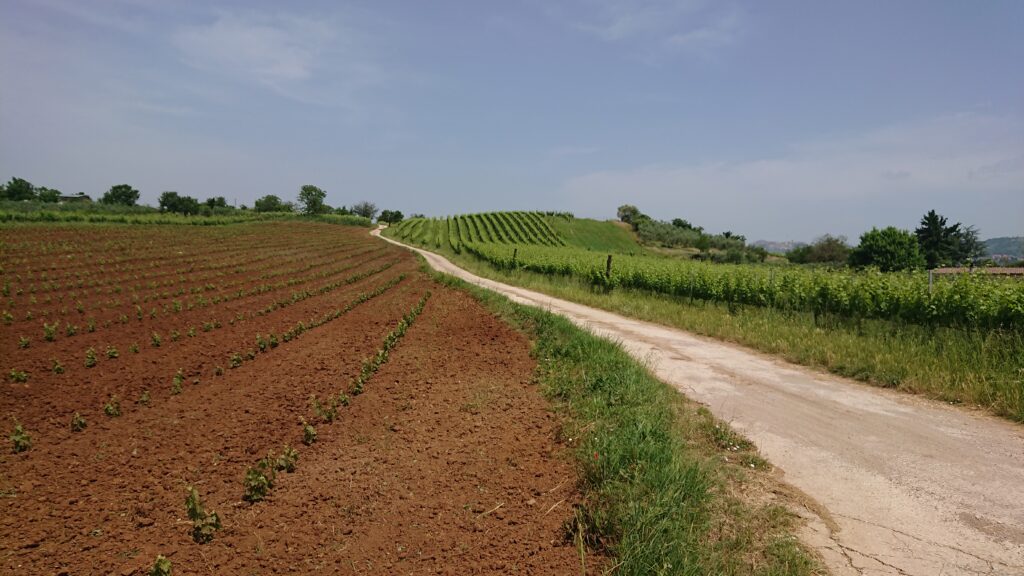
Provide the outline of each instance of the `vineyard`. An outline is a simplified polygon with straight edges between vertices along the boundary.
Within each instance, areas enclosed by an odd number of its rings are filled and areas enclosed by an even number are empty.
[[[0,230],[2,299],[0,345],[4,377],[0,406],[9,447],[0,457],[0,494],[6,508],[0,526],[0,573],[15,574],[100,572],[139,575],[172,563],[175,573],[245,573],[280,570],[361,572],[356,566],[403,572],[419,567],[460,565],[447,551],[467,542],[488,552],[495,566],[509,562],[551,575],[578,570],[575,548],[555,544],[568,507],[537,522],[526,505],[506,506],[500,514],[479,516],[499,498],[510,502],[510,490],[532,490],[540,507],[573,497],[573,483],[556,486],[572,470],[547,446],[556,431],[541,398],[522,385],[533,373],[526,343],[468,297],[431,281],[408,252],[368,237],[366,228],[323,223],[282,221],[205,227],[18,224]],[[478,405],[469,417],[459,408],[475,396],[479,381],[498,386],[493,405]],[[517,462],[501,474],[509,484],[493,485],[485,497],[478,487],[491,485],[492,458]],[[538,542],[534,547],[486,544],[498,532],[502,542]],[[525,422],[536,434],[520,435],[515,425]],[[450,515],[452,505],[474,514]]]
[[[402,223],[389,235],[427,247],[449,248],[456,253],[467,253],[501,270],[522,270],[577,278],[601,289],[625,288],[643,290],[675,297],[740,306],[753,306],[834,316],[858,321],[865,319],[893,320],[926,326],[940,326],[976,330],[1024,330],[1024,282],[967,274],[930,283],[927,273],[884,274],[874,271],[852,271],[773,266],[716,264],[647,255],[609,254],[570,247],[549,227],[542,229],[535,225],[528,233],[520,222],[527,220],[544,222],[544,217],[535,213],[489,213],[438,219],[413,219]]]
[[[404,221],[397,225],[392,233],[397,238],[422,245],[437,248],[446,247],[459,254],[466,246],[480,244],[527,245],[560,247],[565,246],[565,242],[552,228],[543,214],[535,212],[494,212],[450,217],[442,219],[415,218]]]

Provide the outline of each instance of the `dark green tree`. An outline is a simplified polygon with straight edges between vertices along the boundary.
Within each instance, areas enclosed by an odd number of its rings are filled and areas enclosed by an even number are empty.
[[[362,201],[353,205],[350,210],[353,214],[371,219],[371,220],[375,218],[378,212],[378,208],[374,203],[366,201]]]
[[[38,201],[49,203],[56,203],[60,200],[61,192],[58,190],[45,187],[40,187],[36,189]]]
[[[621,221],[629,224],[636,228],[638,218],[642,215],[637,207],[633,205],[623,205],[617,208],[617,218]]]
[[[391,224],[397,223],[403,220],[404,216],[401,211],[393,210],[382,210],[378,219],[378,222],[382,222],[386,223]]]
[[[12,177],[8,183],[0,188],[0,198],[4,199],[17,201],[30,200],[34,199],[36,194],[35,187],[29,181],[16,177]]]
[[[874,266],[885,272],[922,268],[925,264],[925,260],[920,251],[916,237],[910,232],[890,226],[881,230],[874,228],[861,236],[859,245],[850,252],[849,261],[851,265],[858,267]]]
[[[846,237],[826,235],[819,238],[812,244],[795,247],[786,253],[786,257],[790,262],[799,264],[812,263],[837,264],[844,264],[848,261],[850,249],[846,242]]]
[[[176,192],[172,191],[167,191],[162,193],[159,199],[159,209],[163,212],[171,212],[186,215],[191,215],[198,214],[200,210],[200,204],[195,198],[180,195]]]
[[[257,212],[291,212],[290,205],[286,203],[283,203],[279,197],[275,195],[267,195],[254,201],[254,210]]]
[[[222,196],[208,198],[205,202],[205,205],[210,208],[226,208],[228,205],[225,198]]]
[[[953,263],[957,265],[971,264],[986,257],[987,253],[987,249],[984,242],[980,241],[978,230],[973,226],[961,226],[956,237],[956,247],[954,252]]]
[[[326,195],[325,191],[313,185],[305,185],[301,187],[298,197],[298,201],[302,206],[302,213],[309,215],[324,213],[325,206],[324,202]]]
[[[119,184],[113,186],[101,197],[100,202],[106,204],[117,204],[129,206],[135,206],[140,196],[140,192],[127,184]]]
[[[918,241],[928,269],[932,269],[941,266],[952,264],[958,249],[960,229],[959,223],[947,227],[947,219],[943,216],[937,214],[935,210],[931,210],[922,217],[919,227],[915,231],[915,235]]]

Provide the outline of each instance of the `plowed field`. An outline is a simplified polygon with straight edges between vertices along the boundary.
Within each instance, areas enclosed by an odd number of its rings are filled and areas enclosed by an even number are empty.
[[[463,294],[433,283],[409,253],[369,237],[365,229],[310,223],[277,223],[214,227],[15,226],[0,231],[4,322],[0,330],[4,377],[0,405],[6,438],[18,422],[30,438],[30,448],[17,453],[8,439],[0,459],[0,574],[146,574],[159,554],[171,560],[175,574],[579,573],[579,558],[561,530],[575,499],[576,478],[569,456],[557,441],[558,421],[535,388],[528,342]],[[267,496],[247,499],[246,477],[269,453],[274,464],[288,447],[299,452],[294,471],[267,472]],[[222,524],[208,543],[196,543],[184,501],[191,486],[200,496],[204,513],[216,512]]]

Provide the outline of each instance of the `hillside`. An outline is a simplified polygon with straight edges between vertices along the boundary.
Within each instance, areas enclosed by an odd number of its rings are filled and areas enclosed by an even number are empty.
[[[993,256],[1004,255],[1019,259],[1024,258],[1024,237],[998,237],[983,241],[988,255]]]
[[[412,218],[395,225],[387,235],[437,248],[448,247],[458,254],[464,246],[477,244],[559,246],[605,252],[633,254],[644,252],[630,229],[615,222],[576,218],[558,215],[549,215],[539,212],[489,212],[438,218]]]
[[[641,247],[629,227],[613,221],[603,221],[581,218],[567,218],[556,216],[548,216],[547,220],[551,227],[560,235],[567,245],[598,251],[620,252],[629,253],[641,251]]]

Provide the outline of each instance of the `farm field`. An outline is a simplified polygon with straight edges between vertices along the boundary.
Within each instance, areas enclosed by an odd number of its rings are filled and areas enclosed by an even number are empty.
[[[578,497],[573,463],[556,441],[559,422],[535,387],[528,341],[463,293],[430,280],[410,253],[370,238],[365,228],[294,222],[191,228],[138,226],[11,226],[1,230],[5,320],[0,335],[5,380],[0,409],[10,441],[0,457],[0,572],[7,574],[94,573],[147,574],[159,554],[171,561],[175,574],[266,573],[526,572],[538,574],[580,573],[580,557],[562,529]],[[589,570],[600,567],[600,557],[590,554]],[[185,507],[190,486],[199,500]]]
[[[1024,339],[1024,282],[975,274],[937,280],[930,285],[928,274],[839,271],[788,266],[715,264],[631,252],[590,250],[568,243],[561,237],[520,235],[523,241],[512,241],[500,226],[524,213],[508,213],[503,219],[491,214],[430,220],[412,219],[386,231],[388,236],[445,253],[476,272],[583,303],[736,341],[801,362],[887,386],[932,394],[944,400],[980,404],[1011,418],[1024,422],[1024,396],[1021,379]],[[479,238],[462,234],[464,228],[447,224],[467,220],[488,222],[498,233]],[[443,227],[449,236],[435,232]]]

